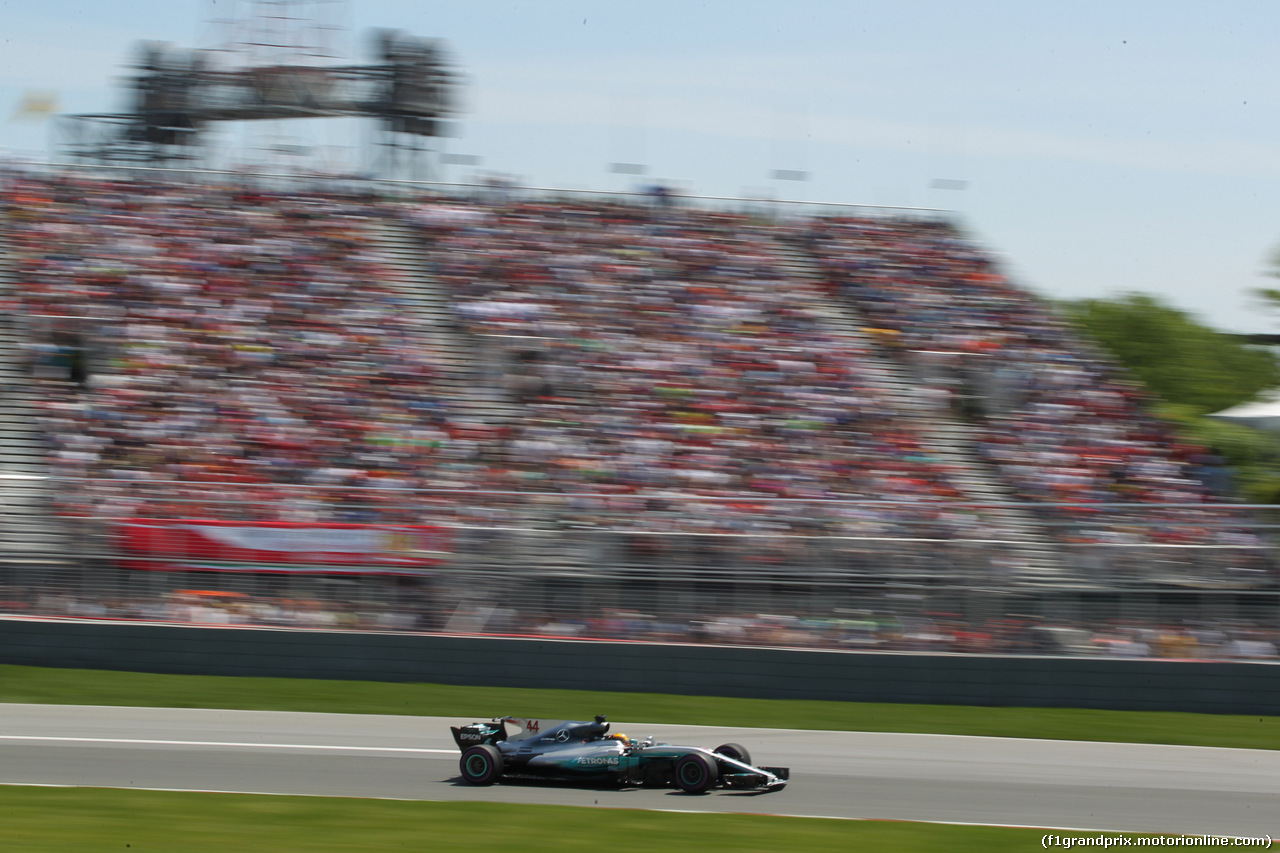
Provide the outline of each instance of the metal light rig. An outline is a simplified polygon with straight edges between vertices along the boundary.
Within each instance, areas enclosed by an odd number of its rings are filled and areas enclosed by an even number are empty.
[[[299,118],[365,118],[377,121],[377,144],[365,156],[371,173],[384,177],[431,177],[432,140],[449,135],[449,119],[456,114],[458,78],[449,61],[443,41],[411,36],[399,31],[383,30],[375,32],[376,63],[368,65],[320,65],[297,63],[254,64],[235,68],[219,67],[217,51],[186,49],[153,42],[141,42],[129,84],[133,95],[129,112],[61,116],[56,125],[58,153],[69,162],[98,165],[197,167],[205,163],[205,132],[214,123]]]

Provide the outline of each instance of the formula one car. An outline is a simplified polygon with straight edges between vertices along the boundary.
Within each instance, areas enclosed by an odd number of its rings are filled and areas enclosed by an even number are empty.
[[[461,753],[460,768],[463,780],[474,785],[489,785],[511,776],[591,781],[629,786],[674,786],[694,795],[716,787],[773,791],[784,788],[789,778],[789,768],[752,766],[748,750],[733,742],[711,749],[634,740],[622,734],[610,734],[607,719],[601,714],[593,722],[553,721],[511,717],[495,718],[490,722],[450,728]]]

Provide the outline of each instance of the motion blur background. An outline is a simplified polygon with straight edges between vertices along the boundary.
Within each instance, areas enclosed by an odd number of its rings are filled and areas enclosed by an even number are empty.
[[[0,95],[15,105],[4,132],[0,281],[7,309],[0,349],[5,476],[0,606],[10,614],[867,648],[1228,658],[1273,658],[1280,607],[1272,505],[1280,491],[1280,446],[1266,421],[1209,417],[1265,394],[1280,378],[1269,343],[1275,166],[1270,7],[1244,4],[1175,10],[1144,4],[1026,12],[1014,4],[790,5],[467,4],[464,8],[281,1],[132,7],[127,21],[99,5],[8,9]]]

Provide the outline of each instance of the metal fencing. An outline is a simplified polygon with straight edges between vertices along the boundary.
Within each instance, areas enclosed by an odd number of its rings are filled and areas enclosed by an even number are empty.
[[[662,511],[608,512],[582,495],[371,489],[294,488],[295,515],[281,522],[281,502],[254,502],[235,483],[201,487],[204,498],[146,503],[136,495],[176,485],[140,481],[79,481],[11,475],[0,480],[0,611],[19,614],[398,630],[611,637],[849,647],[1098,652],[1101,636],[1142,649],[1140,633],[1170,630],[1272,655],[1280,614],[1280,595],[1266,507],[1237,507],[1222,519],[1235,531],[1250,512],[1255,538],[1245,543],[1056,542],[1065,572],[1036,576],[1018,563],[1027,543],[963,536],[911,535],[909,525],[887,535],[843,533],[823,522],[832,502],[776,507],[778,518],[813,520],[810,531],[797,524],[732,533],[678,528],[701,517],[696,498],[667,500]],[[891,502],[834,502],[840,510],[872,511]]]

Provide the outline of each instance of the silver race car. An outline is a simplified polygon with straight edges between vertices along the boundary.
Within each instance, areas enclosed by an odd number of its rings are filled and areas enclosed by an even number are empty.
[[[688,793],[702,793],[714,787],[774,791],[783,788],[789,778],[789,768],[753,766],[747,749],[733,742],[711,749],[635,740],[623,734],[610,734],[606,718],[602,714],[592,722],[542,720],[512,717],[495,718],[490,722],[450,728],[461,753],[460,768],[463,780],[476,785],[489,785],[508,777],[530,777],[601,782],[627,786],[675,786]]]

